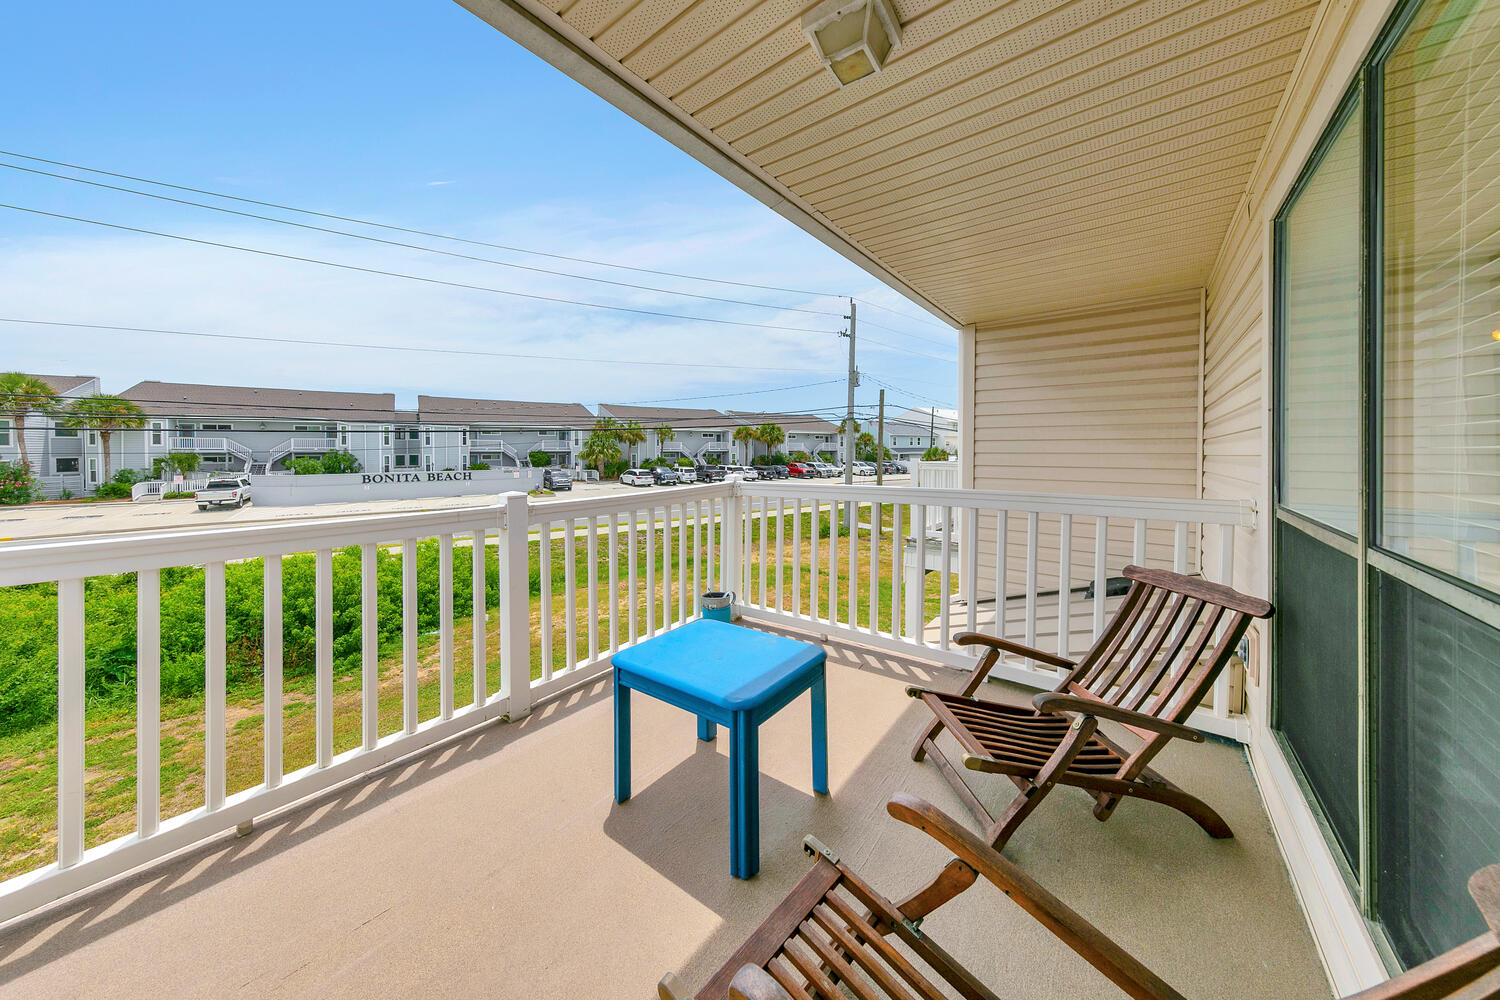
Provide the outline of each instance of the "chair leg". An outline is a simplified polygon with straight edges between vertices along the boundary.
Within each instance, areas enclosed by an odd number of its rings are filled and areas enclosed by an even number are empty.
[[[1136,779],[1130,786],[1127,795],[1161,803],[1176,809],[1195,821],[1208,835],[1216,839],[1227,839],[1235,836],[1227,823],[1215,810],[1202,800],[1184,791],[1165,779],[1153,773],[1149,773]]]
[[[925,745],[925,752],[930,754],[934,763],[959,797],[981,825],[988,826],[994,823],[994,819],[979,801],[957,770],[933,741],[929,740]]]
[[[1065,775],[1070,765],[1089,743],[1097,727],[1097,720],[1091,717],[1075,717],[1067,735],[1057,747],[1034,779],[1029,782],[988,830],[986,835],[995,851],[1001,851],[1011,837],[1057,783],[1058,778]]]
[[[943,729],[943,723],[937,719],[922,731],[911,752],[911,759],[915,762],[922,762],[927,752],[928,744],[934,742]]]

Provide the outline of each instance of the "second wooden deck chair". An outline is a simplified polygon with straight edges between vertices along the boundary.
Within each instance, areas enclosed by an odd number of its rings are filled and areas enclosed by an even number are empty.
[[[1130,997],[1140,1000],[1183,1000],[1183,996],[1071,908],[951,818],[921,799],[900,793],[888,803],[889,814],[926,832],[956,855],[927,886],[897,905],[889,900],[811,837],[804,846],[816,862],[811,870],[694,997],[699,1000],[937,1000],[955,994],[969,1000],[998,1000],[994,993],[918,928],[921,918],[966,890],[981,877],[994,885]],[[1500,996],[1500,864],[1476,872],[1468,886],[1491,930],[1452,951],[1349,1000],[1497,1000]],[[657,988],[661,1000],[691,1000],[670,973]],[[1239,995],[1231,988],[1221,996]]]
[[[1081,787],[1095,797],[1094,816],[1104,822],[1124,797],[1157,801],[1182,811],[1216,839],[1233,836],[1228,824],[1207,804],[1178,788],[1147,765],[1172,738],[1203,742],[1203,735],[1183,724],[1211,689],[1252,620],[1272,615],[1270,603],[1200,579],[1167,571],[1127,565],[1122,574],[1133,582],[1118,610],[1086,654],[1076,662],[994,636],[964,632],[954,642],[988,648],[961,690],[953,694],[910,688],[937,717],[924,728],[913,749],[913,760],[931,757],[985,829],[983,838],[1000,850],[1056,784]],[[1032,709],[975,698],[976,692],[1004,653],[1029,658],[1065,672],[1057,688],[1034,697]],[[958,741],[965,769],[1005,775],[1020,792],[998,818],[986,810],[935,741],[944,728]],[[1129,751],[1097,730],[1101,719],[1123,724],[1142,741]]]

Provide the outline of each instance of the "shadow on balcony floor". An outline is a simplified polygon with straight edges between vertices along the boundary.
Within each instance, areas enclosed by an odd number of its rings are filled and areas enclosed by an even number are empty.
[[[728,877],[727,739],[701,745],[691,715],[641,696],[634,701],[635,798],[621,807],[612,802],[610,689],[602,680],[577,690],[515,725],[497,726],[355,785],[333,798],[263,822],[247,839],[222,841],[0,936],[0,995],[29,997],[415,996],[648,997],[662,972],[677,971],[691,988],[702,982],[808,867],[799,840],[812,832],[893,897],[914,888],[948,859],[934,841],[886,816],[883,803],[897,789],[921,794],[964,820],[961,805],[931,766],[911,764],[906,751],[923,714],[901,688],[928,680],[932,668],[861,649],[830,643],[830,797],[811,795],[807,697],[800,698],[762,729],[762,872],[748,883]],[[1327,998],[1327,987],[1242,752],[1212,743],[1163,753],[1161,770],[1218,807],[1239,836],[1213,842],[1183,815],[1144,803],[1127,803],[1107,825],[1092,820],[1086,797],[1065,788],[1049,798],[1007,850],[1010,856],[1190,997]],[[996,891],[981,884],[929,919],[923,927],[1002,995],[1016,999],[1121,996]]]

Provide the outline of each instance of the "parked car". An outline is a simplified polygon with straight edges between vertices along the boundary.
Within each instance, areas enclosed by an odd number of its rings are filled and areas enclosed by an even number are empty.
[[[680,480],[676,472],[672,467],[666,466],[654,466],[649,471],[654,481],[655,485],[675,485],[679,484]]]
[[[816,462],[814,465],[820,478],[834,478],[838,473],[835,467],[829,463],[823,462]]]
[[[758,473],[753,467],[733,465],[725,467],[726,475],[732,474],[741,476],[744,480],[748,481],[757,480],[761,478]]]
[[[625,485],[638,486],[651,486],[655,484],[655,479],[650,469],[632,468],[624,471],[619,478],[619,482]]]
[[[808,462],[792,462],[786,467],[790,478],[812,478],[818,475],[812,463]]]
[[[697,482],[697,477],[696,470],[692,467],[678,466],[674,469],[680,482],[685,484]]]
[[[241,509],[244,504],[251,501],[251,490],[250,481],[247,476],[237,476],[210,479],[205,487],[194,494],[194,498],[200,511],[205,511],[211,507],[230,506]]]
[[[763,475],[767,475],[770,479],[785,479],[789,478],[789,470],[787,465],[772,464],[761,467]]]
[[[695,467],[698,482],[705,483],[711,483],[723,481],[725,474],[723,466],[701,464]]]
[[[546,467],[543,473],[543,488],[558,491],[571,491],[573,481],[571,473],[567,470],[558,468]]]

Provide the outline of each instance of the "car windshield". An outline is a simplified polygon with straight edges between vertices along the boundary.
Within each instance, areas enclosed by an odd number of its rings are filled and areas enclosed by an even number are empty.
[[[215,480],[208,483],[205,489],[212,490],[228,490],[237,489],[241,485],[238,481],[232,480]]]

